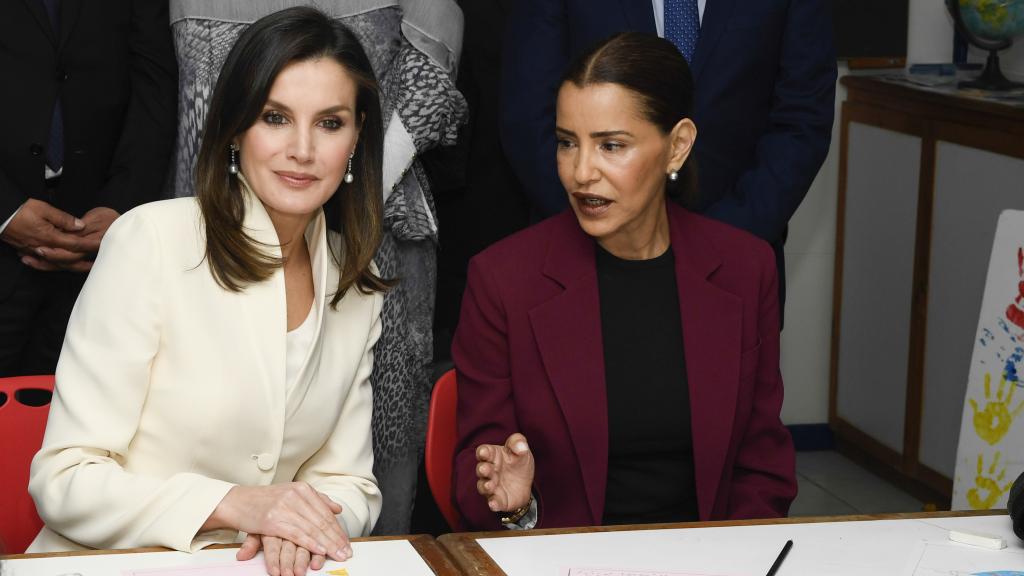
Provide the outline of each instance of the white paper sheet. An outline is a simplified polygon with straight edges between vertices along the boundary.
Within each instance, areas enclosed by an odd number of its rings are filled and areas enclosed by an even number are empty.
[[[1024,550],[1011,548],[999,550],[991,550],[960,544],[945,542],[931,542],[925,541],[918,544],[904,572],[905,576],[1024,576]]]
[[[237,563],[235,559],[236,549],[201,550],[193,554],[178,552],[162,552],[23,559],[4,561],[3,576],[57,576],[61,575],[104,576],[160,576],[174,574],[181,576],[264,576],[261,556],[252,563]],[[330,572],[345,568],[350,576],[434,576],[433,572],[408,541],[402,540],[352,542],[353,558],[343,563],[328,561],[322,570],[308,573],[317,576],[332,576]]]
[[[945,541],[951,528],[1002,535],[1010,545],[1007,550],[1024,551],[1020,541],[1013,535],[1010,518],[1001,516],[989,516],[916,520],[896,520],[701,528],[682,530],[651,530],[546,536],[479,539],[478,543],[509,576],[562,576],[562,570],[569,567],[587,567],[619,570],[623,569],[739,576],[764,576],[786,541],[792,539],[794,544],[776,576],[827,576],[900,575],[922,540]]]
[[[575,567],[562,570],[562,576],[721,576],[691,572],[641,571],[625,569],[626,570],[614,569],[590,568],[583,568]]]

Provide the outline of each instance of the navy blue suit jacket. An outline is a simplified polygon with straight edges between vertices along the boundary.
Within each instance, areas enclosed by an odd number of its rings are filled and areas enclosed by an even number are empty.
[[[28,198],[40,199],[77,217],[100,205],[122,212],[159,197],[165,181],[177,130],[177,68],[166,0],[60,0],[60,35],[54,33],[42,0],[4,0],[0,2],[0,70],[4,75],[6,88],[0,90],[0,110],[7,112],[0,136],[0,224],[7,220]],[[43,175],[45,154],[56,99],[62,104],[64,155],[61,183],[56,192],[47,191]],[[0,302],[4,302],[16,285],[15,280],[27,269],[12,246],[0,240]]]
[[[696,146],[700,202],[693,209],[753,233],[773,245],[782,272],[781,247],[788,221],[801,202],[827,154],[830,144],[834,110],[836,63],[832,39],[831,0],[706,0],[700,34],[691,66],[696,86],[694,118],[698,131]],[[604,38],[625,30],[657,34],[651,0],[519,0],[507,30],[503,67],[502,137],[506,154],[531,198],[536,215],[549,216],[567,207],[566,195],[556,175],[554,121],[556,97],[560,79],[570,60]]]

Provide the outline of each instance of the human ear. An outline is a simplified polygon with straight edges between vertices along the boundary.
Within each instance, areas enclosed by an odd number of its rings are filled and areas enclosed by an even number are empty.
[[[358,117],[358,120],[355,125],[355,138],[353,146],[353,150],[357,147],[361,131],[365,123],[366,116],[366,112],[361,112]]]
[[[670,155],[666,172],[675,172],[681,169],[691,152],[697,135],[697,130],[693,121],[688,118],[683,118],[675,125],[669,135],[670,145]]]

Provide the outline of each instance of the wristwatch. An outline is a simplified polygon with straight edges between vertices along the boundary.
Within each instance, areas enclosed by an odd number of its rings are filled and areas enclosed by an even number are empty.
[[[530,499],[526,504],[514,510],[497,512],[499,520],[502,524],[516,524],[527,514],[533,501],[532,493]]]

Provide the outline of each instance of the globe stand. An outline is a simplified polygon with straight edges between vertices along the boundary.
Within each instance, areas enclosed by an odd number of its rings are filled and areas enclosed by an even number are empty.
[[[1002,72],[999,63],[998,51],[992,48],[989,52],[986,64],[982,73],[973,80],[962,81],[957,84],[959,88],[977,89],[991,91],[1006,91],[1024,88],[1024,83],[1014,82],[1008,79]]]

